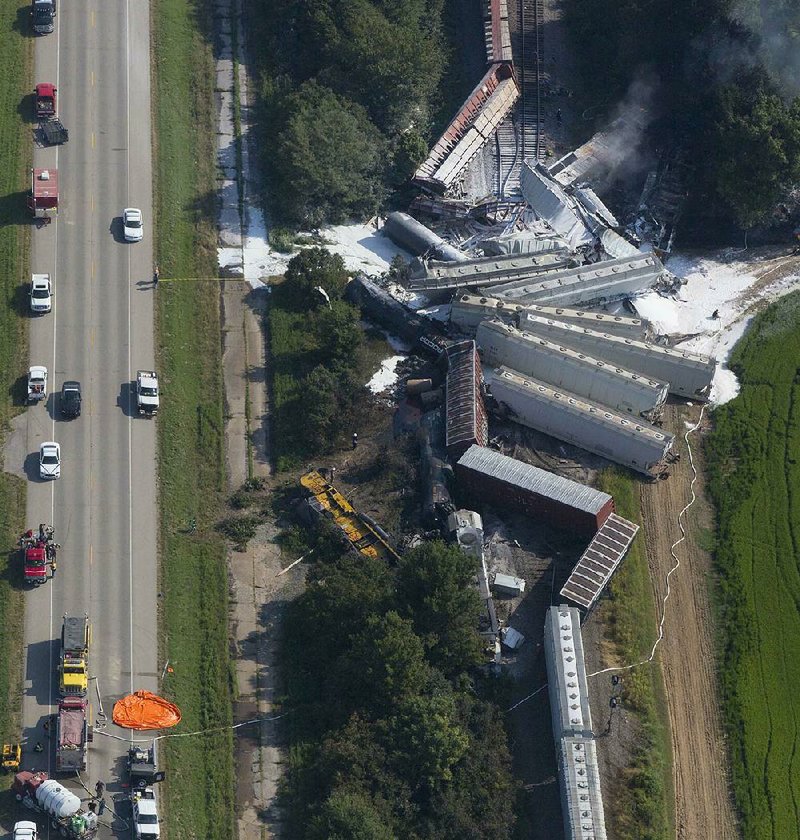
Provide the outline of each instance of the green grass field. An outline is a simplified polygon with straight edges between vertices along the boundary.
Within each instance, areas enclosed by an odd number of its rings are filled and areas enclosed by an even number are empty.
[[[731,753],[734,789],[745,837],[749,840],[781,840],[800,836],[800,698],[800,434],[800,296],[796,293],[776,303],[759,316],[743,340],[737,346],[730,362],[742,385],[740,396],[714,413],[716,428],[707,445],[711,476],[710,488],[717,508],[718,523],[717,566],[719,572],[720,666],[725,718]]]
[[[654,663],[624,673],[621,685],[624,704],[636,713],[639,728],[633,764],[618,784],[613,797],[604,796],[605,809],[615,836],[623,840],[662,840],[674,835],[673,812],[672,758],[662,675],[657,657]],[[612,599],[600,607],[619,661],[625,663],[639,661],[648,656],[657,632],[656,617],[645,549],[644,534],[640,533],[611,584]],[[620,470],[611,468],[601,474],[599,488],[613,495],[618,514],[636,522],[641,522],[638,480]]]
[[[0,445],[4,442],[10,418],[21,409],[14,406],[15,383],[28,367],[27,321],[20,316],[20,301],[29,264],[28,253],[31,225],[25,209],[25,192],[29,185],[29,169],[32,156],[32,145],[29,128],[20,112],[29,102],[22,103],[24,92],[32,89],[32,40],[18,30],[21,14],[18,0],[0,0],[0,177],[0,292],[3,302],[0,312]],[[25,483],[20,479],[0,472],[0,742],[19,737],[21,690],[22,636],[24,614],[24,593],[14,584],[20,581],[15,541],[24,524],[25,506]]]
[[[215,152],[213,146],[213,69],[211,45],[206,27],[211,17],[203,0],[156,0],[153,13],[156,65],[155,88],[157,256],[162,275],[157,304],[162,405],[159,417],[160,532],[162,608],[160,618],[163,656],[169,659],[172,671],[165,679],[164,692],[178,703],[183,713],[181,732],[225,726],[232,722],[232,695],[228,641],[228,594],[225,545],[214,529],[224,497],[223,416],[220,345],[219,281],[182,279],[216,275],[215,189]],[[225,733],[166,741],[169,781],[166,820],[167,836],[189,840],[226,840],[235,835],[232,733]]]

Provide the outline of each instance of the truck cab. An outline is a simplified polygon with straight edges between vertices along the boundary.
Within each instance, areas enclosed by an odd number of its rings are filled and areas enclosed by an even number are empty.
[[[35,117],[39,120],[46,120],[57,116],[57,88],[51,83],[40,83],[36,85],[34,93],[34,103]]]
[[[54,32],[54,21],[56,14],[56,0],[32,0],[32,7],[31,11],[33,31],[37,34],[48,34]]]
[[[47,567],[46,548],[37,546],[23,548],[24,576],[25,582],[37,586],[43,584],[47,579]]]
[[[86,695],[88,688],[88,659],[91,636],[91,628],[88,616],[70,616],[65,614],[62,627],[62,644],[59,685],[62,696],[75,696],[82,697]]]
[[[47,367],[36,365],[29,368],[27,390],[29,403],[34,403],[46,399],[47,393],[47,380],[48,376]]]
[[[140,415],[153,416],[157,414],[159,406],[159,391],[158,378],[155,371],[139,370],[137,373],[136,386],[137,410]]]

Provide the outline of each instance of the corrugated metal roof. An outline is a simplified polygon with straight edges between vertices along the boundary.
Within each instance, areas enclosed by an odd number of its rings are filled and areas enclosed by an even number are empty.
[[[485,444],[488,438],[488,425],[480,391],[481,373],[474,340],[466,340],[450,346],[447,351],[448,369],[446,380],[446,446],[448,450],[452,447],[477,441]]]
[[[570,506],[595,516],[613,498],[608,494],[530,465],[487,448],[474,445],[459,459],[458,464]]]
[[[574,603],[587,610],[594,604],[627,552],[639,529],[638,525],[612,513],[592,540],[571,573],[560,594]]]

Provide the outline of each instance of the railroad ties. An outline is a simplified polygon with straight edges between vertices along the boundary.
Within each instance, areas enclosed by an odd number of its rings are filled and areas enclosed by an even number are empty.
[[[546,151],[542,136],[541,86],[545,76],[543,45],[544,0],[514,0],[506,7],[505,3],[489,0],[488,7],[490,15],[498,15],[504,24],[507,19],[510,34],[510,44],[516,79],[522,95],[514,113],[509,115],[498,128],[492,150],[494,167],[493,192],[498,198],[521,203],[520,173],[523,160],[544,160]],[[487,23],[487,56],[493,60],[491,26]]]

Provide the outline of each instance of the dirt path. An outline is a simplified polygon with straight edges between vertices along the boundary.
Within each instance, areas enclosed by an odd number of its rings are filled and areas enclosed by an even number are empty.
[[[695,487],[699,499],[686,515],[688,538],[676,550],[682,566],[671,576],[671,595],[666,608],[665,636],[660,649],[671,727],[677,840],[698,840],[703,837],[723,840],[739,837],[728,785],[728,759],[721,725],[714,653],[714,636],[707,588],[712,558],[698,544],[713,522],[710,510],[703,497],[704,481],[701,471]],[[683,436],[686,430],[685,422],[695,422],[700,410],[682,404],[668,408],[664,425],[675,433],[678,443],[675,448],[682,456],[681,462],[670,468],[670,479],[643,487],[642,500],[648,561],[657,602],[661,604],[665,591],[664,577],[673,564],[669,547],[681,536],[676,519],[691,497],[690,484],[692,473]],[[702,468],[700,448],[702,431],[691,436],[692,449],[698,469]]]

